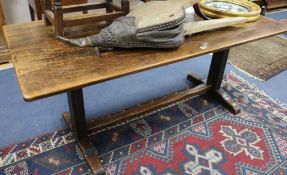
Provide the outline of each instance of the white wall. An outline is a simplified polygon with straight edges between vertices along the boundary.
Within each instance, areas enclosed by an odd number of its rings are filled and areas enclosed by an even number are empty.
[[[31,21],[31,19],[28,6],[28,1],[26,0],[1,0],[1,1],[5,15],[6,20],[7,24],[16,23],[20,23],[27,22]]]

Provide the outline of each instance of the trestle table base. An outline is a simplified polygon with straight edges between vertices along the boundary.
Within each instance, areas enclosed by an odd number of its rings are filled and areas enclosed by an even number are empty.
[[[138,116],[145,113],[155,110],[167,105],[171,104],[176,101],[182,100],[186,98],[195,96],[207,93],[216,99],[227,109],[234,114],[238,114],[240,112],[240,108],[236,104],[231,101],[224,98],[221,92],[220,88],[224,73],[228,57],[229,49],[224,50],[220,51],[214,53],[212,59],[211,63],[208,77],[206,82],[205,82],[194,74],[187,75],[187,79],[191,81],[196,86],[182,91],[177,92],[143,104],[141,104],[126,110],[107,116],[95,119],[91,121],[87,122],[85,115],[83,94],[82,89],[75,90],[67,92],[69,105],[69,112],[64,114],[64,118],[69,128],[71,129],[78,140],[79,145],[90,167],[93,174],[98,175],[104,175],[105,172],[100,162],[96,149],[89,140],[89,134],[93,133],[97,131],[101,130],[110,125],[114,125],[120,123],[133,119]]]

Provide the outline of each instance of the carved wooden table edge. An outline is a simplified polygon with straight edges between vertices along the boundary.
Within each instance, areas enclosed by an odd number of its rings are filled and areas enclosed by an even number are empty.
[[[64,118],[68,126],[72,131],[76,138],[78,139],[80,147],[84,155],[93,174],[100,175],[105,174],[104,168],[102,166],[95,147],[89,140],[89,134],[102,130],[109,125],[119,125],[133,119],[137,119],[137,116],[155,110],[172,103],[178,101],[191,97],[207,93],[217,100],[227,109],[235,115],[240,113],[240,108],[236,104],[229,100],[226,100],[220,92],[221,83],[223,78],[224,72],[227,62],[229,51],[229,49],[214,52],[212,59],[207,80],[206,82],[199,78],[194,74],[187,75],[187,79],[197,86],[180,91],[174,93],[131,108],[114,114],[109,116],[99,118],[89,122],[86,121],[84,106],[83,92],[82,88],[67,92],[69,107],[69,112],[64,113]]]

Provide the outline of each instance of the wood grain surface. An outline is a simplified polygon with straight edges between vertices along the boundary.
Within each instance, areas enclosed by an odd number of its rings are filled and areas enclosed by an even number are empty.
[[[8,25],[4,29],[12,57],[20,87],[25,100],[30,101],[60,93],[91,85],[130,74],[150,69],[184,60],[201,55],[221,50],[252,41],[285,32],[287,31],[287,24],[282,22],[275,21],[261,16],[258,21],[246,24],[242,26],[232,27],[210,32],[206,32],[189,37],[180,48],[173,50],[135,49],[126,50],[121,49],[110,51],[106,51],[97,56],[97,51],[93,48],[80,48],[69,45],[54,38],[53,32],[51,26],[46,26],[41,22],[34,22],[26,24]]]

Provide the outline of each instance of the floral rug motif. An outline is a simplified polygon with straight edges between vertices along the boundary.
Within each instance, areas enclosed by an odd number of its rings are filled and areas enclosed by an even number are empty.
[[[240,104],[242,111],[239,115],[233,115],[224,108],[215,100],[206,95],[186,99],[149,113],[142,115],[131,121],[106,128],[91,135],[92,142],[96,145],[102,163],[108,175],[191,175],[204,174],[223,175],[236,174],[240,175],[287,174],[287,109],[277,103],[255,87],[249,84],[234,73],[229,73],[226,77],[223,87],[226,97],[233,99]],[[7,175],[44,174],[71,175],[91,173],[69,129],[62,129],[22,143],[10,146],[0,151],[0,174]]]

